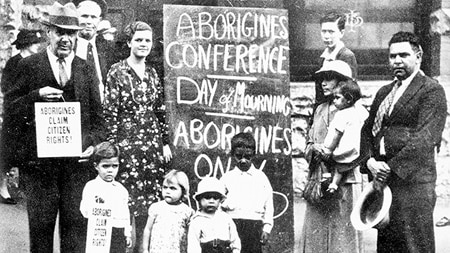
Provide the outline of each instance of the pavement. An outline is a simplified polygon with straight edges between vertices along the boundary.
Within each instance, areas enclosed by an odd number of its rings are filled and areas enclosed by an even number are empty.
[[[22,198],[17,205],[10,205],[0,204],[0,253],[29,253],[28,222],[25,202]],[[445,253],[450,252],[450,241],[448,236],[450,233],[450,226],[443,227],[435,227],[436,249],[436,253]],[[305,206],[299,197],[295,197],[294,206],[295,214],[294,227],[295,239],[300,238],[301,230],[301,225]],[[363,232],[364,252],[367,253],[372,253],[376,252],[376,230],[374,229]],[[435,222],[444,216],[450,218],[450,201],[444,201],[440,200],[437,203],[434,214]],[[57,231],[55,234],[55,241],[56,243],[54,253],[59,253],[57,239]],[[298,249],[299,241],[295,240],[295,248]],[[295,249],[293,253],[299,252],[300,251]]]

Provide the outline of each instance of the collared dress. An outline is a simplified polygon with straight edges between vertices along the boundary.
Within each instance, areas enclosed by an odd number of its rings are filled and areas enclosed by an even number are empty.
[[[125,59],[113,65],[108,73],[105,99],[103,103],[104,115],[108,131],[108,140],[118,144],[121,152],[119,174],[117,180],[123,184],[130,194],[130,210],[133,216],[145,216],[150,205],[161,199],[160,192],[166,170],[163,157],[163,145],[168,143],[168,127],[165,121],[164,91],[155,70],[151,66],[146,67],[144,80],[140,79]]]
[[[350,216],[354,203],[359,196],[362,190],[361,176],[359,175],[359,167],[356,167],[344,174],[339,187],[340,196],[330,200],[322,205],[314,205],[307,203],[306,211],[304,219],[304,224],[300,240],[303,244],[299,252],[308,253],[356,253],[363,252],[362,233],[354,229],[350,221]],[[309,142],[305,154],[308,160],[311,156],[311,143],[322,144],[324,141],[328,132],[330,124],[336,115],[337,110],[331,103],[326,102],[319,105],[316,110],[314,116],[314,120],[309,132]],[[354,133],[355,136],[361,133]]]
[[[149,245],[149,253],[158,253],[162,252],[169,253],[187,253],[187,237],[189,222],[195,211],[184,203],[181,203],[177,205],[171,205],[163,200],[151,205],[148,211],[149,219],[153,220]]]

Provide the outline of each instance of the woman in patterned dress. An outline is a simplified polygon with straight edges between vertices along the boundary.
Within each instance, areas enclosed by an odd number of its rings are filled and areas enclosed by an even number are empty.
[[[104,104],[104,114],[109,134],[108,139],[119,145],[121,152],[120,162],[121,166],[118,179],[128,190],[130,196],[129,207],[135,221],[136,243],[133,251],[137,253],[142,242],[142,234],[147,220],[148,208],[152,203],[160,200],[160,191],[164,176],[167,172],[164,163],[169,161],[172,157],[168,142],[168,128],[165,122],[164,89],[154,69],[146,64],[145,59],[150,53],[153,43],[152,28],[144,22],[137,21],[130,24],[124,29],[127,39],[127,43],[130,49],[130,56],[126,59],[114,64],[108,72]]]

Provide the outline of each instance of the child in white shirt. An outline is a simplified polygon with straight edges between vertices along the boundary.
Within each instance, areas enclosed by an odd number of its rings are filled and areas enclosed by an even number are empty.
[[[102,142],[96,146],[91,159],[95,168],[98,172],[98,175],[95,179],[88,182],[83,189],[82,200],[80,204],[80,210],[85,218],[90,218],[94,210],[107,210],[111,215],[112,231],[110,249],[110,253],[125,253],[127,247],[131,247],[132,243],[131,238],[131,231],[130,214],[128,206],[128,193],[124,186],[114,180],[119,170],[119,148],[110,142]]]
[[[211,177],[205,178],[199,183],[197,193],[195,197],[198,203],[199,209],[192,218],[189,228],[188,237],[188,253],[239,253],[241,246],[236,227],[231,217],[220,209],[220,204],[225,197],[225,189],[222,183],[215,178]]]

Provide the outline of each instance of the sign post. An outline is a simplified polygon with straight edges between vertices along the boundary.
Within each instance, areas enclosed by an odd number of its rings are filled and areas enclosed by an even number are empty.
[[[35,107],[36,135],[37,147],[37,153],[39,158],[52,157],[73,157],[80,156],[82,152],[81,123],[81,117],[80,102],[36,102]]]
[[[232,160],[229,156],[231,137],[240,132],[251,132],[254,136],[257,146],[255,164],[257,168],[263,170],[268,177],[274,190],[275,220],[270,243],[265,249],[270,252],[291,252],[294,240],[293,231],[293,190],[292,183],[290,109],[288,17],[287,10],[275,9],[164,5],[164,42],[165,92],[171,138],[174,149],[173,167],[185,171],[189,176],[194,189],[200,179],[207,176],[221,177],[225,172],[233,168]]]

